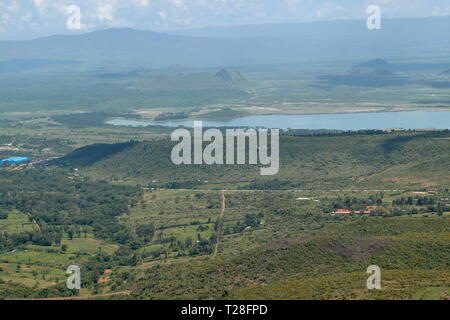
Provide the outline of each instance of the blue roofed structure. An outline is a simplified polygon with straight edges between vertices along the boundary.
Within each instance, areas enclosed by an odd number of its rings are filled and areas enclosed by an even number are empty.
[[[0,163],[1,164],[7,163],[12,164],[16,164],[25,162],[29,161],[29,158],[25,157],[12,157],[10,158],[1,160]]]

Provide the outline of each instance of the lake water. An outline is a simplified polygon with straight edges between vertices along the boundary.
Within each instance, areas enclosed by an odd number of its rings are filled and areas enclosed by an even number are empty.
[[[399,128],[408,129],[450,129],[450,112],[446,111],[407,111],[403,112],[358,113],[344,114],[328,114],[306,115],[266,115],[248,116],[227,121],[203,121],[203,127],[260,127],[286,129],[323,129],[346,130],[383,129]],[[107,122],[108,124],[120,126],[132,126],[136,127],[149,126],[157,126],[176,127],[180,126],[193,127],[193,121],[164,121],[146,122],[123,119],[115,119]]]

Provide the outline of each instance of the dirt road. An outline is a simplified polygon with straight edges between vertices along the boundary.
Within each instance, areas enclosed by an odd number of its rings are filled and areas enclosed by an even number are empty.
[[[217,232],[217,238],[213,255],[214,258],[217,254],[220,242],[220,238],[222,231],[223,220],[225,212],[225,205],[226,201],[225,192],[223,189],[221,192],[221,210],[219,218],[219,224]]]

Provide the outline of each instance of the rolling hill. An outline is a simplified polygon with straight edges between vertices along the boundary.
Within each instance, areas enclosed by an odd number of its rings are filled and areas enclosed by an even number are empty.
[[[300,137],[281,137],[280,146],[280,170],[277,176],[269,177],[261,176],[257,165],[236,165],[232,166],[204,165],[199,166],[187,165],[177,166],[171,163],[170,155],[174,143],[165,140],[113,145],[96,145],[75,151],[57,161],[64,164],[82,169],[84,173],[96,178],[122,182],[129,181],[173,188],[184,187],[228,187],[233,188],[239,185],[246,188],[263,189],[310,188],[330,189],[358,187],[409,188],[441,188],[448,187],[448,165],[450,161],[448,150],[450,142],[448,132],[426,133],[403,132],[377,135]],[[102,156],[93,158],[91,154],[97,153],[98,148]]]
[[[280,241],[245,252],[235,257],[211,261],[195,261],[157,265],[137,273],[136,288],[133,293],[135,298],[151,298],[164,299],[168,297],[180,299],[199,299],[277,300],[292,299],[296,300],[309,299],[412,299],[414,294],[423,288],[443,286],[450,275],[447,264],[442,253],[449,250],[449,245],[444,241],[429,241],[425,243],[418,241],[391,241],[383,238],[382,233],[378,233],[376,238],[348,237],[344,235],[332,237],[289,239]],[[365,271],[370,264],[386,266],[383,270],[383,290],[364,290],[367,277]],[[383,225],[385,221],[372,220],[364,222],[369,229],[376,225]],[[403,219],[396,223],[411,222],[410,230],[417,230],[416,219]],[[448,233],[448,225],[444,219],[436,220],[432,222],[445,224]],[[449,290],[447,285],[443,290]]]
[[[322,75],[317,78],[323,81],[326,81],[329,85],[340,86],[342,85],[376,87],[400,86],[413,82],[405,77],[397,75],[395,72],[401,65],[393,65],[384,59],[378,58],[353,66],[345,73]]]
[[[367,62],[357,65],[357,67],[380,68],[388,69],[392,68],[392,65],[387,61],[381,58],[376,58],[378,59],[371,60]]]
[[[210,72],[193,72],[189,73],[167,74],[161,75],[148,79],[145,78],[140,81],[137,86],[142,88],[156,90],[188,90],[211,89],[239,89],[249,85],[250,81],[247,80],[242,73],[237,70],[222,69],[215,74]]]
[[[240,86],[244,86],[249,84],[249,82],[240,71],[236,70],[223,69],[216,73],[215,76],[216,78],[231,86],[240,87]]]
[[[377,59],[371,60],[367,62],[357,65],[350,70],[354,74],[364,74],[381,75],[379,76],[388,75],[394,75],[393,71],[395,67],[387,61],[383,59],[379,58]]]

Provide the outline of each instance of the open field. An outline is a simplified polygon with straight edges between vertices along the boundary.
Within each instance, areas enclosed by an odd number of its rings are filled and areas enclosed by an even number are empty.
[[[406,57],[387,61],[382,59],[372,60],[365,64],[372,63],[370,68],[364,66],[364,62],[361,58],[348,59],[334,63],[328,62],[266,67],[244,67],[240,70],[206,68],[174,69],[168,68],[135,70],[126,68],[109,73],[73,69],[63,73],[50,70],[42,70],[12,73],[0,73],[0,110],[7,119],[89,112],[128,113],[148,119],[153,119],[162,113],[173,112],[183,114],[185,118],[228,119],[245,115],[270,114],[315,114],[422,110],[450,110],[449,76],[443,72],[450,67],[450,63],[436,58],[412,60]]]

